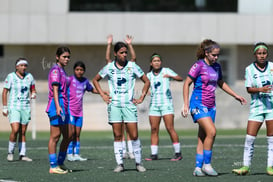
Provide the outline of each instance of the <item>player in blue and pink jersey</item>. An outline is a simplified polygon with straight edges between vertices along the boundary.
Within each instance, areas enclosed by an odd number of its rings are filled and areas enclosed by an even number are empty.
[[[49,94],[48,103],[46,110],[50,121],[50,137],[48,145],[49,158],[50,166],[49,173],[64,174],[71,170],[67,169],[65,165],[64,166],[64,161],[66,156],[67,148],[69,144],[72,139],[72,126],[68,122],[68,112],[67,107],[68,109],[67,90],[67,77],[64,68],[70,60],[70,49],[66,47],[58,47],[56,54],[56,59],[57,63],[50,69],[48,77]],[[60,146],[60,150],[57,158],[56,152],[57,144],[62,134],[63,137]]]
[[[191,68],[186,79],[184,84],[183,91],[184,105],[182,111],[182,116],[186,118],[190,110],[194,123],[198,123],[199,127],[198,134],[198,139],[196,159],[196,165],[195,169],[193,173],[194,176],[203,176],[207,175],[212,176],[216,176],[219,174],[211,167],[212,149],[216,134],[216,129],[214,124],[215,120],[216,109],[215,102],[215,92],[217,85],[227,93],[232,96],[242,104],[246,104],[246,100],[242,97],[236,94],[222,79],[222,73],[220,65],[216,62],[219,56],[220,50],[220,46],[216,42],[209,39],[205,39],[201,44],[197,52],[197,56],[198,60]],[[192,83],[194,83],[194,86],[191,97],[190,102],[189,101],[189,88]]]
[[[85,92],[86,91],[94,93],[98,93],[96,90],[83,75],[84,75],[86,69],[85,64],[81,61],[77,61],[74,65],[74,75],[70,76],[68,79],[68,104],[69,122],[73,127],[73,141],[69,144],[67,152],[67,159],[70,161],[86,161],[87,159],[80,156],[80,136],[81,130],[83,123],[83,96]]]

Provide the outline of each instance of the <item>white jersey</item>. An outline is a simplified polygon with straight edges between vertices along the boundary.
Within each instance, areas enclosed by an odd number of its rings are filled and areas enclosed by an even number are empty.
[[[150,105],[155,105],[160,106],[166,104],[172,104],[172,97],[170,89],[170,82],[171,78],[164,78],[164,75],[177,76],[177,75],[174,71],[169,68],[162,68],[159,73],[158,75],[155,75],[153,71],[152,71],[147,74],[148,80],[149,78],[151,85],[150,83],[151,97],[151,101]]]
[[[31,87],[35,85],[35,82],[33,76],[29,73],[25,73],[25,74],[24,78],[20,78],[15,72],[9,73],[5,80],[4,84],[4,88],[8,89],[9,90],[9,94],[8,105],[9,109],[11,109],[15,108],[19,110],[25,109],[29,109],[30,107],[30,91]]]
[[[110,97],[112,97],[111,102],[112,104],[116,106],[123,107],[127,105],[128,104],[132,104],[134,94],[134,90],[135,82],[136,77],[141,77],[145,74],[142,70],[135,62],[127,61],[125,66],[121,69],[117,68],[116,63],[116,61],[112,61],[114,62],[109,63],[101,70],[100,70],[99,74],[103,79],[106,75],[108,78],[108,82],[110,93]]]
[[[257,68],[255,64],[255,63],[250,64],[245,70],[245,87],[259,88],[263,87],[267,85],[273,86],[273,63],[271,62],[267,62],[265,69],[262,71]],[[260,92],[251,94],[250,112],[259,114],[262,113],[267,113],[272,112],[273,106],[273,90],[270,91],[272,92],[266,93]]]

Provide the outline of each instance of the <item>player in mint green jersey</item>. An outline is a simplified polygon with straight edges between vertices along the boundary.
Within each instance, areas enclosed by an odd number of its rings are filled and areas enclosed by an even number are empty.
[[[245,86],[248,92],[251,96],[250,111],[248,121],[247,130],[247,134],[245,139],[243,161],[243,167],[238,169],[233,169],[232,172],[239,175],[244,175],[249,173],[250,169],[251,161],[253,156],[254,150],[254,142],[256,138],[258,132],[264,121],[265,121],[267,130],[268,155],[267,158],[267,168],[266,170],[268,175],[273,175],[273,117],[273,92],[272,88],[273,84],[273,63],[267,60],[268,54],[268,46],[262,42],[258,42],[254,47],[254,51],[255,61],[248,66],[245,71]]]
[[[9,141],[7,161],[13,161],[13,157],[17,140],[18,136],[19,156],[19,160],[31,162],[33,160],[26,156],[26,136],[25,136],[27,129],[28,124],[31,118],[31,113],[30,100],[36,98],[35,82],[33,76],[29,73],[26,72],[27,67],[29,62],[24,58],[19,58],[15,64],[16,71],[9,74],[6,78],[4,82],[4,86],[2,94],[2,99],[3,109],[2,111],[4,116],[8,116],[12,130],[10,134]]]
[[[138,123],[137,113],[137,109],[136,105],[142,103],[146,95],[149,88],[150,83],[147,77],[141,69],[136,63],[127,60],[127,51],[128,49],[126,44],[122,42],[117,42],[114,47],[114,52],[115,60],[103,67],[93,80],[93,84],[96,88],[105,102],[108,104],[108,118],[109,122],[112,126],[114,137],[114,151],[117,164],[118,164],[114,171],[115,172],[120,172],[124,171],[123,161],[122,138],[122,127],[123,121],[127,128],[128,133],[132,141],[133,149],[135,158],[136,166],[137,171],[142,172],[147,171],[141,164],[141,144],[138,135],[137,123]],[[134,89],[136,77],[140,78],[144,82],[144,86],[142,90],[142,95],[137,99],[134,98]],[[110,95],[105,95],[100,85],[99,81],[106,76],[108,79],[108,83],[109,87]]]
[[[162,67],[162,59],[160,55],[155,53],[151,56],[150,67],[150,71],[147,76],[151,83],[150,87],[151,97],[149,113],[149,117],[151,128],[151,157],[144,160],[150,161],[158,159],[158,152],[159,136],[158,136],[161,118],[163,118],[166,128],[171,138],[175,154],[171,161],[177,161],[182,159],[181,149],[180,145],[179,138],[174,128],[174,111],[171,92],[170,87],[170,80],[182,81],[183,79],[179,75],[169,68]]]

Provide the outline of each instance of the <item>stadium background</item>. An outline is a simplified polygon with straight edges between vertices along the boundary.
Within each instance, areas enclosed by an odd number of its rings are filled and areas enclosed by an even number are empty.
[[[0,85],[3,89],[3,81],[7,74],[14,70],[15,60],[19,57],[26,57],[30,64],[28,70],[35,76],[38,97],[33,106],[33,115],[29,130],[49,131],[48,119],[44,111],[47,103],[47,75],[50,67],[55,61],[55,50],[60,45],[68,45],[72,51],[72,59],[66,70],[68,74],[72,74],[72,68],[75,61],[82,60],[87,64],[87,71],[85,76],[91,80],[105,63],[106,36],[113,33],[114,42],[124,39],[125,35],[129,34],[134,36],[133,44],[136,51],[138,63],[146,73],[149,67],[149,57],[154,51],[162,55],[165,66],[169,67],[185,78],[188,70],[195,60],[195,53],[198,45],[203,39],[208,38],[215,40],[221,44],[222,50],[219,60],[223,68],[225,80],[230,84],[233,89],[250,100],[244,88],[244,69],[253,59],[252,47],[255,42],[263,41],[270,45],[270,57],[272,61],[273,29],[273,0],[202,0],[188,1],[168,0],[168,6],[161,0],[145,1],[123,1],[119,0],[91,1],[84,0],[80,1],[72,0],[0,0]],[[217,113],[216,124],[218,128],[245,128],[248,115],[249,106],[242,106],[218,88],[217,93]],[[84,130],[106,130],[111,129],[107,122],[106,106],[98,95],[93,95],[86,93],[84,100]],[[180,112],[182,105],[182,89],[183,83],[176,83],[171,84],[175,108],[175,124],[177,128],[182,129],[194,128],[190,116],[187,120],[181,117]],[[149,129],[148,117],[147,113],[148,109],[149,97],[139,107],[140,129]],[[0,131],[10,130],[8,120],[0,115]],[[141,83],[137,82],[136,94],[140,94]],[[103,81],[104,87],[107,89],[107,82]],[[136,2],[141,4],[136,6]]]

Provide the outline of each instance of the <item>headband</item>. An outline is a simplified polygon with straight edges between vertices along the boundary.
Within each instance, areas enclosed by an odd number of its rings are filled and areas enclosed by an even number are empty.
[[[155,54],[155,56],[154,54],[151,58],[151,61],[154,57],[158,57],[161,58],[160,55]]]
[[[19,64],[24,64],[28,65],[28,62],[25,60],[21,60],[17,62],[16,66],[21,65]]]
[[[264,45],[260,45],[256,46],[254,50],[254,55],[255,53],[259,48],[263,48],[267,50],[269,49]]]

